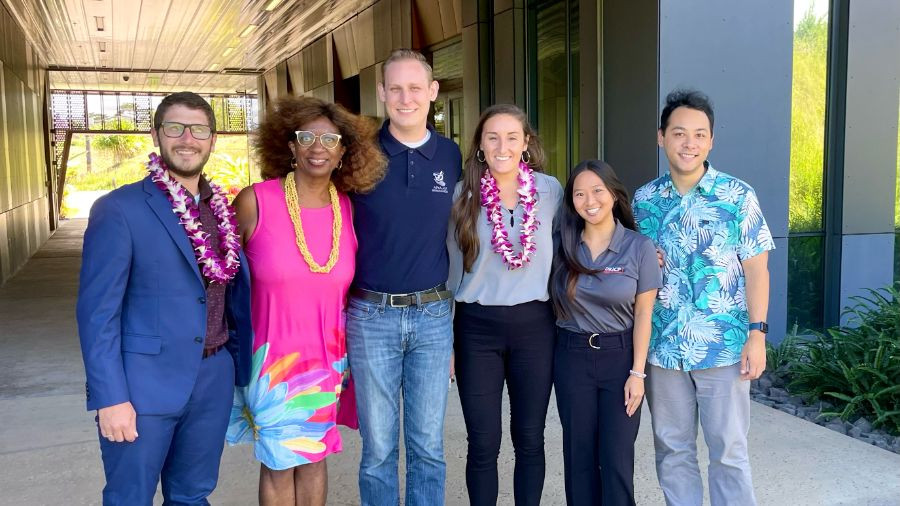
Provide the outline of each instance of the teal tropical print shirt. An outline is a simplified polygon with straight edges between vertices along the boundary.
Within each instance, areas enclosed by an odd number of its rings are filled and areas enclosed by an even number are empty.
[[[707,164],[707,171],[696,186],[683,196],[678,193],[669,174],[665,175],[639,188],[635,193],[633,206],[638,230],[653,240],[664,252],[665,258],[663,287],[659,290],[652,317],[652,333],[648,358],[649,363],[663,368],[687,371],[732,365],[740,361],[740,354],[748,336],[748,317],[742,261],[774,248],[774,243],[753,188],[737,178],[717,171]]]

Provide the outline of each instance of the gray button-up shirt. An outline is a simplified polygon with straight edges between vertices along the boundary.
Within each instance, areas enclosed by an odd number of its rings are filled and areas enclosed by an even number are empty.
[[[639,233],[625,228],[617,221],[615,230],[608,248],[595,259],[591,259],[590,250],[584,242],[579,243],[578,258],[583,266],[600,272],[579,275],[573,303],[565,296],[561,302],[570,318],[557,320],[557,325],[572,332],[605,333],[621,332],[633,327],[635,295],[662,287],[662,276],[653,242]],[[563,284],[561,292],[565,293],[566,275],[557,275],[554,282]]]
[[[470,272],[463,272],[463,257],[456,240],[455,231],[456,224],[451,219],[447,241],[450,260],[450,269],[448,288],[454,291],[456,301],[495,306],[510,306],[537,300],[544,301],[549,300],[548,281],[552,266],[554,242],[555,219],[562,200],[562,187],[555,177],[535,172],[535,181],[537,196],[537,218],[539,225],[535,236],[536,250],[527,265],[510,271],[500,255],[494,252],[491,243],[492,228],[482,207],[477,223],[477,233],[480,244],[479,252]],[[509,214],[504,211],[504,223],[515,252],[521,252],[519,241],[525,208],[520,203],[513,211],[513,227],[509,228]],[[454,195],[454,203],[461,190],[461,183],[458,183]]]

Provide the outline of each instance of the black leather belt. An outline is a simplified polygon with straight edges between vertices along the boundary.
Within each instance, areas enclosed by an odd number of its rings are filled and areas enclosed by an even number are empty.
[[[561,327],[557,327],[558,334],[562,341],[569,349],[578,348],[589,348],[597,350],[605,349],[613,347],[629,348],[633,347],[632,340],[633,329],[628,329],[620,332],[604,333],[575,332]]]
[[[417,292],[398,294],[390,294],[382,292],[371,291],[355,287],[351,288],[350,296],[361,299],[371,303],[380,304],[383,302],[392,307],[405,307],[428,303],[452,298],[452,292],[446,289],[446,284],[443,283],[433,288]]]

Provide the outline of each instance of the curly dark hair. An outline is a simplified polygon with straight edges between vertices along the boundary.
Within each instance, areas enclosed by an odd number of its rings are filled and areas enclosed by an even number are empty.
[[[385,175],[387,163],[376,138],[377,126],[368,118],[352,114],[340,105],[326,102],[316,98],[287,96],[276,100],[252,137],[254,150],[261,165],[261,176],[266,180],[284,177],[293,170],[291,166],[292,154],[287,144],[296,141],[295,131],[309,122],[319,118],[327,118],[338,128],[342,143],[346,149],[341,169],[332,171],[332,180],[338,191],[360,193],[370,192]]]

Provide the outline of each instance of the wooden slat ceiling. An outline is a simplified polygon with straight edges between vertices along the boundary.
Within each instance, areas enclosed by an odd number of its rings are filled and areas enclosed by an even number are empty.
[[[209,93],[256,92],[256,77],[372,4],[376,0],[1,0],[20,25],[43,62],[49,67],[51,88],[166,92],[185,89]]]

